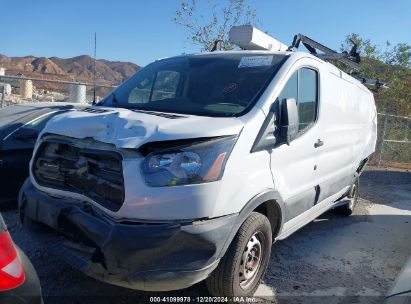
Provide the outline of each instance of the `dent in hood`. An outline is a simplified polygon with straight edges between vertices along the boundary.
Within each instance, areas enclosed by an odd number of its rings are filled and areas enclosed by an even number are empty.
[[[95,113],[79,110],[71,111],[58,115],[51,119],[42,132],[40,138],[43,134],[50,133],[81,139],[88,138],[92,138],[98,141],[112,144],[119,148],[137,148],[148,142],[189,138],[208,137],[239,134],[244,124],[237,118],[221,118],[186,115],[177,119],[172,119],[144,113],[123,109],[103,108],[107,111],[101,111],[101,113]]]

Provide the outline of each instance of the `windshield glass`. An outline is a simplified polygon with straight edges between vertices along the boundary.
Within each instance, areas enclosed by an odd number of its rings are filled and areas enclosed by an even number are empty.
[[[110,94],[100,105],[122,107],[132,109],[209,116],[235,116],[243,114],[252,106],[254,101],[272,78],[285,59],[285,55],[278,55],[257,53],[249,54],[241,53],[237,54],[222,54],[182,56],[157,61],[144,68]]]

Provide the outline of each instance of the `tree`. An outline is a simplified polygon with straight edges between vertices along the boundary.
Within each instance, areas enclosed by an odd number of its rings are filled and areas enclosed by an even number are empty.
[[[385,56],[385,63],[393,65],[398,65],[406,67],[411,67],[411,46],[405,43],[398,43],[397,45],[393,46],[391,50],[384,52]]]
[[[207,51],[211,50],[217,40],[220,40],[220,46],[222,50],[230,50],[235,47],[228,41],[228,33],[232,26],[243,24],[250,24],[256,22],[256,14],[255,10],[246,4],[246,0],[227,0],[225,5],[217,4],[215,0],[208,3],[210,10],[210,15],[206,16],[200,13],[198,9],[198,4],[196,0],[182,0],[179,9],[177,10],[173,19],[175,23],[182,26],[188,33],[188,40],[203,51]]]
[[[385,44],[384,49],[375,45],[368,39],[361,38],[358,34],[353,33],[348,35],[341,45],[341,51],[349,51],[352,46],[350,39],[357,43],[362,58],[361,63],[361,71],[358,73],[363,77],[378,79],[389,83],[390,88],[386,90],[379,90],[375,95],[377,107],[381,112],[384,109],[391,113],[401,115],[411,116],[411,61],[411,46],[405,43],[399,43],[393,46],[388,40]],[[350,74],[350,69],[343,65],[337,62],[336,65]]]
[[[368,39],[364,39],[359,36],[359,34],[353,33],[347,35],[345,41],[341,44],[340,51],[349,51],[352,46],[352,41],[357,44],[357,49],[362,57],[366,57],[382,61],[387,64],[392,65],[398,65],[404,67],[411,67],[411,46],[405,43],[399,43],[393,46],[391,44],[389,41],[386,42],[384,51],[382,51],[374,44]]]
[[[353,45],[352,42],[356,43],[357,45],[357,50],[360,54],[360,55],[371,58],[378,58],[379,54],[379,51],[377,50],[377,46],[371,43],[370,39],[364,39],[359,36],[359,34],[353,33],[349,34],[351,35],[347,35],[345,40],[341,45],[340,50],[343,51],[348,51],[348,53]]]

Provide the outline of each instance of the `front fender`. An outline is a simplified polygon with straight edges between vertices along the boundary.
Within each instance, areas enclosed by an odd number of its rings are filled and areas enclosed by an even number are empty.
[[[277,228],[276,231],[273,231],[273,238],[274,238],[281,233],[285,219],[286,219],[285,205],[283,200],[280,194],[276,191],[272,189],[267,189],[252,198],[243,208],[238,214],[236,221],[233,226],[231,233],[226,243],[221,252],[221,256],[223,256],[234,238],[238,231],[241,226],[251,213],[264,203],[274,204],[273,205],[279,212],[279,219],[269,218],[271,224],[274,222]]]

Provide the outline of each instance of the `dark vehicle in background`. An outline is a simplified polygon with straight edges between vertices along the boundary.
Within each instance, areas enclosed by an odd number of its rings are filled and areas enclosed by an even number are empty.
[[[40,283],[36,271],[28,258],[12,240],[2,217],[0,213],[0,303],[15,304],[39,304],[43,303]]]
[[[18,192],[22,184],[29,174],[28,169],[34,146],[37,138],[40,132],[51,118],[56,115],[72,109],[84,107],[84,105],[63,103],[29,103],[9,106],[0,110],[0,204],[15,202],[17,197]]]

